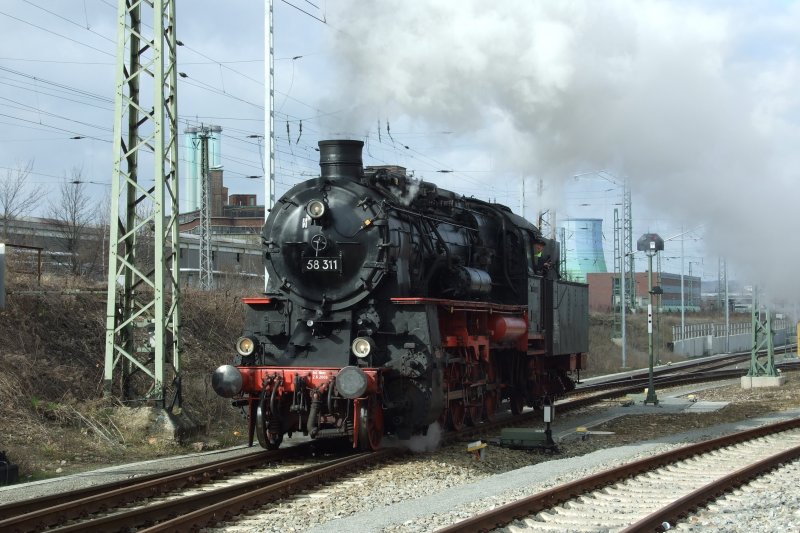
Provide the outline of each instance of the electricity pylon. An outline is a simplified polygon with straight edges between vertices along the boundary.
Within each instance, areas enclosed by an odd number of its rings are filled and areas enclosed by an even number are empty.
[[[153,400],[166,407],[167,388],[175,386],[175,400],[180,401],[180,298],[179,277],[177,79],[176,61],[175,0],[118,0],[114,157],[112,183],[104,387],[104,393],[109,396],[115,391],[124,400]],[[152,29],[142,21],[144,11],[152,15]],[[145,172],[144,159],[151,163],[152,176]]]

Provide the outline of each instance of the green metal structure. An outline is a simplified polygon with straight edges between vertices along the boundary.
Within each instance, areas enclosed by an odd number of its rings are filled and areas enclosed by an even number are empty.
[[[623,219],[622,221],[624,226],[623,233],[624,240],[623,253],[627,256],[629,276],[626,281],[628,285],[626,292],[626,297],[629,303],[629,307],[634,313],[637,307],[636,283],[635,274],[635,259],[633,253],[632,211],[631,192],[627,178],[623,182],[624,197],[623,202]]]
[[[612,284],[612,298],[611,307],[612,311],[616,310],[618,305],[620,309],[620,313],[614,312],[614,319],[612,337],[617,338],[622,338],[622,314],[624,310],[622,303],[623,263],[621,248],[621,229],[618,209],[614,208],[614,236],[613,240],[614,246],[614,271],[615,275]]]
[[[111,204],[104,388],[105,395],[115,394],[125,401],[156,401],[165,407],[170,388],[174,388],[176,401],[180,399],[180,319],[178,202],[177,87],[175,17],[175,0],[118,0],[118,15],[114,148]],[[145,14],[152,17],[152,24],[142,22]],[[149,162],[152,175],[143,171]]]
[[[757,297],[757,288],[753,288],[752,323],[753,345],[751,352],[751,362],[747,377],[777,377],[778,375],[774,361],[774,341],[773,332],[771,328],[771,314],[768,309],[764,310],[763,317],[760,312]],[[766,354],[759,355],[762,350]]]

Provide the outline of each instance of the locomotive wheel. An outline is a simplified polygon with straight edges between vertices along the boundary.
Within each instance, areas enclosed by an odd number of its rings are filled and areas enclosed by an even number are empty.
[[[267,412],[269,398],[266,394],[266,390],[263,390],[259,399],[258,406],[256,410],[256,432],[259,443],[263,448],[270,450],[278,449],[282,442],[283,436],[275,427],[271,427],[270,421]]]
[[[384,431],[383,418],[383,412],[380,404],[373,396],[366,402],[366,405],[362,404],[359,411],[360,420],[359,425],[358,446],[361,451],[368,451],[377,450],[380,446]]]
[[[484,393],[483,406],[484,412],[484,416],[487,421],[494,421],[496,417],[497,405],[497,393],[493,391]]]
[[[447,418],[448,425],[452,430],[457,431],[464,429],[466,410],[462,400],[453,400],[449,402]]]

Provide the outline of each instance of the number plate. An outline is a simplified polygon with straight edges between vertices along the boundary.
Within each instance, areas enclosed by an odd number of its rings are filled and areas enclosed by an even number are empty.
[[[313,258],[303,258],[302,268],[304,272],[309,271],[332,271],[341,272],[342,268],[342,257],[315,257]]]

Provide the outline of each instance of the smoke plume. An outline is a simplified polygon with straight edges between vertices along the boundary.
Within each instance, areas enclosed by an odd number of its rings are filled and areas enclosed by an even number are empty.
[[[478,140],[506,170],[543,178],[554,187],[578,171],[607,169],[628,179],[635,196],[647,198],[648,208],[687,227],[705,223],[707,253],[724,255],[741,266],[753,282],[771,282],[771,291],[800,296],[793,267],[800,255],[791,233],[800,226],[795,201],[798,195],[797,164],[798,69],[796,35],[800,14],[797,4],[769,5],[782,11],[770,13],[762,4],[644,0],[574,1],[390,0],[367,2],[347,0],[328,7],[333,51],[341,77],[329,104],[350,109],[335,127],[366,131],[377,117],[396,117]]]

